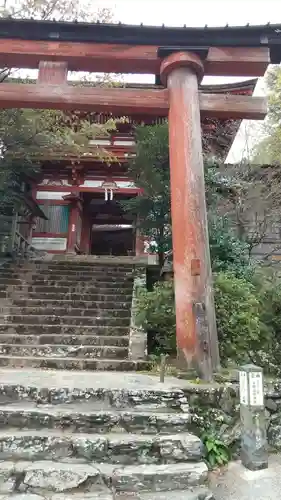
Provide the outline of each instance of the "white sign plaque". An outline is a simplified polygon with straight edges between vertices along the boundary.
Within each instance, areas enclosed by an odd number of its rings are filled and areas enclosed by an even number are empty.
[[[39,250],[52,251],[52,250],[57,251],[65,251],[67,246],[67,238],[51,237],[33,237],[31,242],[34,247],[35,248]]]
[[[250,405],[253,406],[258,406],[260,407],[264,405],[263,379],[262,373],[260,372],[249,372],[249,383]]]
[[[239,374],[239,384],[240,400],[240,404],[244,405],[248,405],[249,403],[249,394],[247,378],[247,373],[244,371],[240,371]]]

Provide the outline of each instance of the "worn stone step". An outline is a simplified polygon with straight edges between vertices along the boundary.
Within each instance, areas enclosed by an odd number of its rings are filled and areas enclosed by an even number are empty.
[[[5,290],[0,291],[0,298],[9,298],[11,301],[16,300],[32,300],[34,299],[53,302],[62,301],[85,303],[84,302],[102,302],[111,301],[115,299],[122,302],[131,303],[132,299],[132,289],[125,293],[122,291],[117,294],[115,290],[110,290],[105,293],[99,293],[97,290],[96,293],[83,292],[79,293],[74,292],[70,293],[69,290],[64,292],[59,292],[52,287],[53,292],[39,292],[29,291],[28,288],[24,289],[10,289],[5,288]]]
[[[110,279],[106,280],[104,277],[100,279],[92,279],[92,278],[80,280],[82,279],[75,280],[71,278],[67,277],[63,279],[44,279],[40,278],[32,277],[32,279],[10,278],[5,278],[0,276],[0,287],[13,285],[22,286],[29,285],[41,287],[43,286],[50,287],[72,287],[82,289],[90,289],[94,287],[109,288],[129,288],[133,286],[133,281],[128,279],[120,280],[116,280]]]
[[[136,361],[124,359],[87,358],[67,357],[63,358],[59,357],[42,358],[33,356],[34,357],[28,357],[4,355],[0,355],[0,367],[17,368],[42,368],[58,370],[74,370],[107,371],[128,371],[147,370],[151,367],[149,362],[140,360]]]
[[[83,335],[104,336],[124,336],[129,334],[129,325],[124,326],[92,325],[72,325],[34,324],[18,324],[14,323],[12,324],[0,324],[0,333],[23,335],[63,335],[79,336]]]
[[[38,316],[58,316],[60,317],[68,315],[68,317],[105,317],[130,318],[131,316],[131,307],[127,304],[121,308],[109,307],[101,307],[107,304],[101,303],[93,303],[91,308],[87,308],[63,305],[62,307],[49,305],[43,306],[25,306],[21,307],[14,305],[7,305],[0,307],[0,316],[7,315]]]
[[[104,300],[71,300],[63,298],[59,300],[57,296],[53,299],[45,298],[37,298],[11,299],[11,305],[15,306],[24,307],[49,307],[53,305],[57,307],[73,308],[94,309],[122,309],[126,308],[131,307],[131,297],[127,300],[118,300],[118,296],[114,301],[112,296],[111,298],[104,295]]]
[[[24,283],[32,284],[34,286],[44,286],[42,285],[59,287],[62,286],[73,286],[88,289],[86,288],[91,288],[94,286],[98,286],[110,288],[115,287],[119,288],[126,287],[133,287],[133,280],[128,278],[124,279],[119,278],[117,279],[111,278],[107,278],[103,276],[99,278],[93,278],[90,276],[82,279],[78,277],[74,280],[73,277],[67,276],[60,278],[59,277],[51,278],[47,277],[42,279],[41,275],[37,277],[36,276],[29,280],[20,280]],[[0,284],[6,281],[4,278],[0,278]],[[7,281],[10,279],[7,277]]]
[[[34,430],[23,430],[17,431],[13,429],[0,431],[0,460],[60,460],[65,458],[72,459],[82,459],[85,463],[90,461],[113,463],[126,465],[133,464],[152,464],[200,461],[204,454],[203,445],[198,437],[189,433],[182,433],[167,435],[144,435],[129,433],[110,433],[104,434],[76,433],[52,429]]]
[[[12,285],[9,286],[5,285],[0,285],[0,291],[5,292],[9,292],[9,294],[13,294],[15,292],[18,296],[24,294],[34,293],[37,295],[38,293],[47,294],[49,293],[66,296],[66,295],[70,296],[74,294],[81,296],[88,296],[89,300],[92,296],[96,296],[97,294],[118,296],[132,294],[132,287],[119,287],[112,287],[112,284],[107,284],[110,286],[93,286],[85,288],[85,287],[79,285],[75,286],[46,286],[48,285],[41,286],[37,286],[24,284],[20,286]]]
[[[122,409],[131,411],[131,409],[144,412],[177,412],[181,410],[184,404],[184,410],[188,412],[187,400],[182,389],[178,388],[183,382],[176,379],[165,378],[165,383],[159,383],[159,377],[150,374],[125,372],[112,374],[111,372],[71,371],[58,371],[27,368],[25,370],[15,369],[1,369],[0,374],[0,405],[6,405],[18,402],[30,402],[39,405],[59,405],[78,403],[87,403],[97,410],[102,410]]]
[[[83,485],[80,492],[80,488],[74,492],[70,491],[70,493],[55,493],[50,496],[48,494],[48,500],[216,500],[211,491],[202,487],[194,488],[192,487],[187,490],[177,490],[161,492],[151,492],[147,493],[141,492],[136,492],[132,493],[124,492],[115,493],[108,490],[106,487],[98,486],[97,490],[89,492],[89,491],[83,492]],[[0,500],[46,500],[46,490],[41,490],[37,488],[28,487],[25,484],[21,486],[27,493],[15,493],[8,496],[0,496]],[[36,495],[31,492],[36,490]],[[58,474],[62,474],[61,470]]]
[[[106,346],[68,345],[28,345],[6,344],[0,344],[0,355],[14,356],[54,358],[74,357],[86,359],[123,359],[128,357],[128,347]]]
[[[73,263],[65,263],[43,262],[45,261],[37,262],[23,262],[25,263],[14,265],[6,265],[1,268],[7,270],[16,268],[25,272],[46,270],[55,271],[71,271],[75,272],[79,271],[90,272],[109,272],[124,273],[129,272],[135,269],[135,265],[121,265],[121,266],[106,264],[101,264]]]
[[[26,324],[35,324],[39,325],[43,324],[58,325],[67,325],[71,326],[77,325],[84,326],[127,326],[129,322],[130,315],[127,313],[125,317],[110,317],[106,315],[107,311],[102,312],[101,310],[98,316],[71,316],[41,315],[36,315],[10,314],[0,315],[0,320],[1,324],[9,323]]]
[[[119,499],[117,495],[116,500],[215,500],[215,498],[209,489],[203,486],[197,487],[191,487],[187,490],[160,491],[156,492],[150,491],[149,493],[139,492],[140,493],[135,492],[135,496],[131,496],[130,493],[127,497],[120,494]],[[64,498],[63,498],[57,500],[67,500],[69,499]],[[111,500],[110,496],[107,500]],[[88,500],[91,500],[91,499],[90,496]],[[75,498],[71,499],[75,500]],[[92,500],[96,500],[93,498]]]
[[[148,412],[138,410],[134,411],[130,410],[109,410],[97,409],[97,405],[86,402],[82,402],[64,405],[42,405],[36,406],[35,403],[23,401],[21,402],[3,406],[0,405],[0,428],[5,429],[12,427],[16,429],[53,429],[70,430],[73,432],[100,433],[117,432],[147,434],[170,434],[189,431],[191,427],[191,417],[190,413],[181,413],[157,411],[155,410]]]
[[[97,267],[83,268],[65,268],[57,267],[59,268],[41,267],[35,268],[25,268],[15,267],[5,268],[1,268],[1,275],[15,277],[19,274],[22,276],[30,274],[31,275],[48,275],[61,276],[59,275],[68,276],[90,276],[88,275],[97,276],[109,276],[123,277],[125,276],[130,277],[134,274],[134,270],[130,268],[126,270],[122,269],[114,268],[101,268]]]
[[[55,462],[47,461],[26,462],[20,461],[5,461],[0,464],[0,474],[2,478],[0,493],[15,493],[11,496],[11,500],[41,500],[47,497],[55,500],[113,500],[117,500],[120,493],[120,500],[128,500],[133,498],[137,500],[213,500],[207,489],[203,487],[207,480],[207,467],[203,462],[198,463],[128,466],[120,467],[113,465],[97,463],[85,464],[70,464],[61,462]],[[23,491],[28,491],[20,497],[15,494]],[[50,497],[49,493],[58,494]],[[130,496],[125,496],[126,492]]]
[[[90,345],[95,346],[113,346],[128,347],[129,343],[129,335],[125,336],[96,336],[92,334],[90,335],[63,335],[59,334],[41,335],[31,335],[9,334],[0,334],[0,344],[28,345],[39,346],[47,344],[55,345],[78,346]]]

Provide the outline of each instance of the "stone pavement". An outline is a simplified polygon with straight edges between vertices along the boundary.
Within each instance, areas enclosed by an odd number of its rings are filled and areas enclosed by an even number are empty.
[[[240,462],[234,462],[229,465],[227,470],[219,476],[216,472],[211,475],[211,487],[215,500],[280,500],[281,496],[281,455],[271,455],[269,461],[269,468],[261,471],[250,471],[244,468]]]

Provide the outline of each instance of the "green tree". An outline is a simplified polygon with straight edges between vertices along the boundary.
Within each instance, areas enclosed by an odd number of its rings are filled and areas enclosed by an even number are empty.
[[[171,249],[171,224],[169,150],[168,129],[167,123],[161,125],[151,126],[141,126],[136,128],[136,155],[130,162],[128,171],[130,176],[142,190],[142,195],[123,203],[125,210],[134,214],[138,227],[142,234],[146,235],[156,242],[160,265],[162,265],[164,252]],[[217,215],[217,205],[219,201],[233,196],[236,179],[228,178],[221,174],[219,169],[220,163],[215,160],[205,159],[204,165],[205,172],[206,197],[209,216],[209,234],[212,263],[214,272],[229,269],[243,275],[249,271],[249,245],[247,241],[240,240],[224,217]]]
[[[269,72],[266,80],[268,97],[268,105],[269,105],[267,117],[261,131],[263,137],[256,145],[253,149],[253,154],[252,161],[256,164],[281,164],[281,66],[274,66]]]
[[[250,357],[254,352],[264,348],[267,344],[267,335],[263,335],[261,320],[260,316],[261,308],[259,297],[254,285],[244,278],[238,277],[234,274],[230,272],[220,272],[215,277],[214,284],[215,304],[216,308],[217,324],[221,359],[226,365],[230,359],[237,363],[249,361]]]
[[[18,190],[21,183],[27,176],[32,176],[40,170],[40,158],[50,157],[57,152],[70,153],[75,155],[77,159],[87,151],[89,140],[98,136],[107,134],[115,128],[115,122],[111,119],[104,125],[91,124],[88,120],[69,121],[69,117],[62,112],[47,110],[9,109],[0,111],[0,134],[1,140],[0,145],[1,149],[0,162],[0,209],[15,202],[17,198]],[[97,146],[95,152],[99,158],[104,159],[108,158],[108,152]]]
[[[168,127],[166,123],[162,125],[148,126],[140,126],[136,128],[135,139],[136,137],[136,155],[131,161],[128,168],[128,174],[142,190],[142,194],[122,204],[123,208],[135,216],[136,225],[140,232],[155,241],[160,265],[163,263],[164,252],[171,248],[171,224],[170,191],[169,154]]]
[[[1,156],[0,161],[0,207],[4,207],[8,204],[14,203],[17,199],[17,192],[23,179],[39,171],[40,157],[49,156],[63,150],[64,154],[71,153],[78,157],[88,150],[88,141],[100,135],[104,135],[115,128],[114,120],[111,120],[103,126],[93,124],[87,119],[80,120],[79,113],[64,113],[60,111],[48,110],[11,109],[0,111]],[[75,20],[91,22],[108,22],[112,21],[112,11],[107,8],[100,8],[96,2],[81,0],[6,0],[2,3],[1,10],[2,17],[11,16],[15,18],[31,18],[45,20],[53,19],[67,21]],[[101,148],[96,148],[95,154],[102,159],[108,158],[106,151]],[[112,78],[100,76],[97,84],[112,84]],[[4,68],[0,73],[0,82],[10,76],[10,70]]]

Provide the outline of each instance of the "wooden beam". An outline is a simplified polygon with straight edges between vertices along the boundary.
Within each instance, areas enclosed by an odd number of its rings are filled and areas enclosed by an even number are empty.
[[[55,85],[67,83],[67,74],[68,72],[67,63],[63,62],[44,61],[40,61],[39,66],[38,79],[38,83]]]
[[[212,117],[224,119],[230,118],[233,119],[264,119],[267,113],[267,100],[263,97],[255,97],[238,95],[222,94],[207,94],[201,93],[199,99],[200,103],[201,115],[204,117]]]
[[[66,85],[24,84],[2,83],[0,87],[0,108],[33,108],[42,109],[79,110],[109,113],[115,115],[148,115],[167,116],[169,108],[169,90],[126,89],[122,88],[107,89],[88,87],[79,87]],[[267,113],[266,99],[261,97],[254,97],[235,95],[213,94],[200,94],[200,108],[202,117],[234,118],[239,119],[263,119]]]
[[[143,46],[85,43],[79,43],[48,41],[39,41],[8,39],[0,39],[0,67],[38,68],[40,61],[54,61],[67,62],[69,71],[76,71],[130,73],[144,73],[159,74],[161,61],[158,55],[158,47],[149,45]],[[265,47],[251,48],[219,47],[210,47],[205,65],[205,74],[210,75],[239,76],[243,77],[252,76],[263,76],[270,61],[269,49]]]

